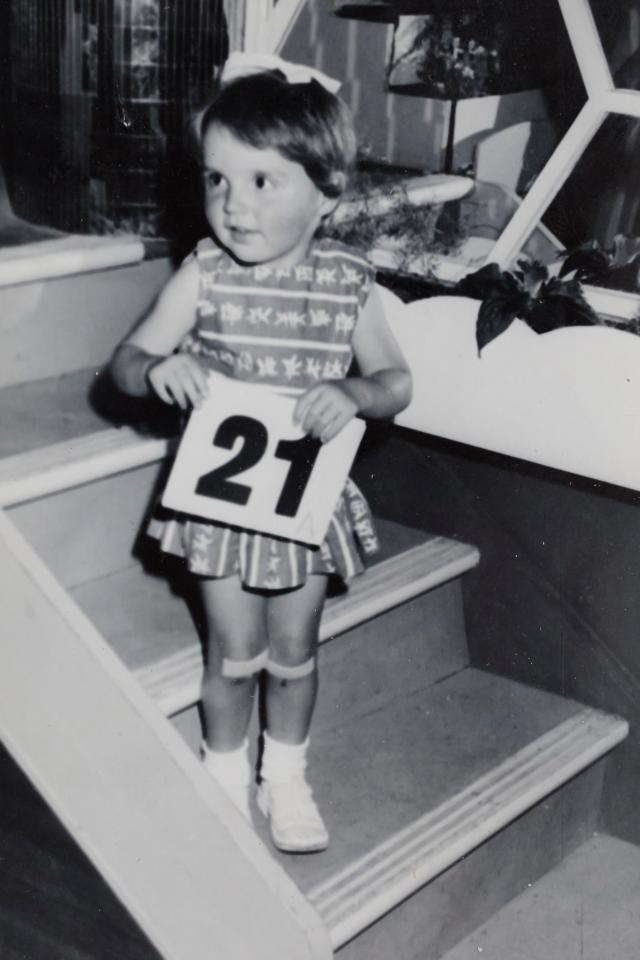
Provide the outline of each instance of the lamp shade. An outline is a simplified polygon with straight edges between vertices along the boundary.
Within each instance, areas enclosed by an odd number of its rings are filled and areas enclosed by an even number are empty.
[[[343,2],[339,0],[334,5],[334,14],[342,18],[353,19],[370,22],[389,24],[397,24],[398,16],[394,3],[383,0],[360,0],[360,2]]]

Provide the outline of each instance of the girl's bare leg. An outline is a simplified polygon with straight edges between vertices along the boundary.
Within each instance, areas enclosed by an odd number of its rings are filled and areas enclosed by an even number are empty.
[[[327,576],[312,576],[301,589],[271,597],[267,603],[267,624],[269,639],[269,660],[267,665],[266,706],[267,729],[264,736],[264,750],[261,769],[261,781],[257,798],[260,809],[269,818],[272,840],[280,850],[292,852],[309,852],[325,849],[329,841],[329,834],[320,814],[305,775],[308,734],[317,692],[317,637],[322,608],[326,592]]]
[[[256,674],[232,675],[242,671],[242,665],[252,660],[266,649],[265,614],[266,599],[262,596],[244,589],[236,576],[222,579],[201,579],[201,594],[207,621],[207,654],[202,687],[202,703],[206,744],[213,751],[224,752],[238,749],[244,743],[256,690]]]
[[[316,700],[318,684],[316,664],[318,631],[327,587],[327,576],[315,574],[302,587],[288,592],[271,596],[266,603],[266,621],[269,640],[269,662],[293,669],[314,662],[309,672],[296,678],[279,677],[268,671],[266,687],[266,714],[269,737],[286,744],[299,744],[306,741]]]

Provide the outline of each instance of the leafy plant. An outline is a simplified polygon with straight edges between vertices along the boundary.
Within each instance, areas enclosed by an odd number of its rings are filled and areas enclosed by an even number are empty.
[[[485,346],[508,328],[516,317],[525,321],[536,333],[541,334],[563,327],[572,326],[597,325],[600,321],[596,313],[585,300],[579,280],[550,277],[548,268],[540,263],[521,260],[516,271],[502,271],[497,264],[491,263],[460,281],[456,288],[456,294],[482,300],[476,326],[476,338],[479,355]]]
[[[330,219],[323,227],[323,234],[364,250],[371,250],[376,247],[391,248],[394,258],[396,270],[407,271],[413,262],[431,254],[446,255],[458,249],[466,235],[465,227],[458,217],[450,214],[441,204],[429,205],[419,205],[412,202],[404,184],[398,182],[382,184],[373,177],[361,176],[354,191],[355,209],[348,217]],[[387,208],[385,213],[379,213],[378,202],[381,195]]]
[[[596,241],[588,241],[568,253],[564,259],[559,276],[563,277],[572,274],[574,279],[606,288],[624,290],[631,292],[640,292],[640,238],[619,234],[614,237],[613,244],[610,248],[604,248]]]

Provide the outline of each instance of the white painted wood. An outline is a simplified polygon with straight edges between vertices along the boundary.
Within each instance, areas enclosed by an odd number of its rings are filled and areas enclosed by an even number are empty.
[[[584,106],[548,161],[519,207],[487,257],[487,262],[495,262],[504,267],[511,263],[531,234],[541,217],[572,171],[576,163],[604,120],[606,113],[588,101]]]
[[[209,960],[213,954],[232,960],[290,957],[329,960],[332,954],[324,927],[315,912],[260,843],[249,827],[89,622],[4,515],[0,513],[0,600],[3,612],[3,641],[0,647],[0,732],[3,742],[166,960]]]
[[[268,40],[268,52],[280,53],[286,42],[302,10],[306,4],[306,0],[278,0],[273,6],[269,17]]]
[[[626,115],[634,117],[640,117],[640,91],[630,90],[618,89],[604,93],[597,98],[598,106],[604,110],[613,113]]]
[[[0,459],[0,506],[4,507],[40,498],[61,490],[67,489],[164,459],[174,446],[168,440],[144,438],[130,428],[112,428],[33,450],[26,453]]]
[[[435,537],[426,542],[372,567],[350,590],[345,596],[327,603],[320,631],[321,642],[410,599],[458,576],[471,569],[479,563],[480,555],[476,547],[441,537]]]
[[[606,56],[601,43],[598,31],[591,9],[590,0],[559,0],[560,7],[587,92],[590,97],[596,96],[605,90],[614,86]]]
[[[344,199],[332,215],[333,222],[340,223],[352,218],[363,211],[374,217],[383,215],[391,211],[397,205],[399,196],[405,196],[410,203],[417,206],[439,204],[463,198],[473,190],[474,180],[470,177],[442,174],[435,174],[409,178],[399,181],[398,185],[402,190],[402,194],[391,192],[382,188],[371,192],[363,199]]]
[[[325,920],[336,950],[436,876],[612,749],[628,735],[627,721],[585,707],[575,715],[533,742],[433,810],[308,892],[308,897]]]
[[[244,4],[244,35],[243,50],[247,52],[271,52],[269,45],[269,23],[273,6],[273,0],[236,0]]]
[[[640,316],[640,295],[628,292],[601,288],[590,285],[584,285],[583,292],[587,301],[598,315],[629,320]]]
[[[518,319],[478,355],[475,332],[479,301],[458,297],[436,297],[404,305],[388,291],[381,290],[391,327],[414,372],[414,391],[411,405],[396,418],[398,425],[640,491],[640,337],[601,326],[565,328],[540,336]]]
[[[118,238],[77,236],[73,235],[53,240],[42,241],[5,249],[0,254],[0,287],[9,286],[101,270],[138,263],[144,259],[144,244],[136,237],[124,237]]]
[[[246,0],[223,0],[224,11],[229,42],[229,51],[231,52],[243,50],[244,23]]]
[[[320,630],[320,643],[324,643],[358,625],[461,575],[478,564],[480,557],[477,548],[441,537],[433,537],[426,542],[371,567],[353,583],[346,594],[329,600],[324,607]],[[164,713],[170,716],[195,704],[199,701],[202,675],[202,653],[199,643],[194,642],[190,647],[176,652],[136,671],[135,676]],[[90,606],[84,598],[91,585],[81,587],[75,592],[84,607]]]

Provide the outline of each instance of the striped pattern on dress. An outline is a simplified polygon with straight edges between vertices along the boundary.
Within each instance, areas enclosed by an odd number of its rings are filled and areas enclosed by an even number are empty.
[[[300,394],[318,381],[345,378],[353,359],[351,338],[374,279],[374,270],[360,253],[334,241],[322,240],[314,244],[306,260],[285,271],[264,266],[246,267],[240,265],[207,239],[193,251],[201,271],[196,322],[180,349],[195,354],[205,366],[234,378]],[[147,532],[158,540],[162,551],[184,558],[191,572],[206,577],[240,576],[244,585],[256,589],[275,590],[299,587],[310,574],[336,574],[346,581],[364,569],[363,558],[378,551],[378,543],[369,507],[354,482],[348,480],[332,517],[324,543],[318,548],[161,510],[151,519]]]

